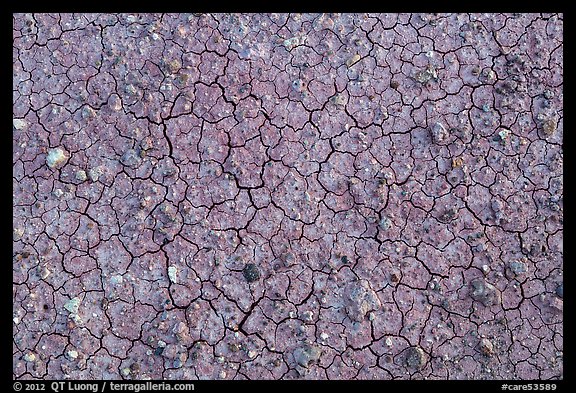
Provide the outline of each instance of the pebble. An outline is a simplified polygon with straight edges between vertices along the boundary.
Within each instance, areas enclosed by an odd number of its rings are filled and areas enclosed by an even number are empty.
[[[242,272],[244,277],[246,281],[250,283],[256,281],[260,278],[260,274],[258,269],[256,265],[253,263],[248,263],[244,268]]]
[[[499,291],[491,284],[487,282],[483,279],[475,279],[470,282],[471,293],[471,297],[475,300],[481,302],[485,306],[490,306],[500,304],[501,298]]]
[[[424,70],[421,70],[416,73],[415,78],[419,83],[425,84],[431,80],[433,79],[437,79],[437,73],[435,68],[430,65]]]
[[[303,367],[308,368],[310,364],[316,361],[320,358],[321,352],[319,348],[311,345],[306,344],[302,347],[299,347],[294,350],[293,355],[295,360],[297,364]]]
[[[510,130],[504,129],[498,132],[498,134],[499,136],[501,141],[506,141],[508,137],[511,132]]]
[[[480,349],[482,353],[486,356],[492,356],[494,352],[493,349],[494,351],[493,345],[491,341],[485,338],[482,338],[480,342]]]
[[[555,291],[558,297],[563,298],[563,283],[559,284]]]
[[[23,129],[27,126],[27,122],[25,120],[21,119],[13,119],[13,127],[18,130],[22,130]]]
[[[78,170],[75,174],[75,178],[79,181],[83,182],[87,180],[87,175],[85,171],[83,170]]]
[[[135,149],[129,149],[121,156],[120,161],[123,165],[130,167],[135,167],[140,163],[141,159],[140,155],[138,153]]]
[[[414,368],[418,368],[422,367],[425,363],[426,357],[425,353],[422,348],[418,347],[410,347],[407,351],[406,359],[406,363],[408,367]]]
[[[225,379],[227,375],[226,371],[222,370],[219,373],[219,378],[221,379]]]
[[[115,275],[110,278],[111,285],[115,285],[123,283],[123,276],[121,275]]]
[[[44,280],[50,276],[51,272],[46,266],[45,266],[40,267],[39,265],[39,274],[41,278],[42,279]]]
[[[172,265],[168,267],[168,276],[171,282],[175,284],[177,283],[177,276],[178,270],[177,272],[177,267]]]
[[[362,57],[358,54],[355,54],[349,58],[346,62],[347,67],[349,68],[358,62],[361,58]]]
[[[527,270],[526,266],[523,262],[517,261],[513,261],[508,264],[508,267],[511,273],[516,276],[520,275],[526,272]]]
[[[66,303],[65,302],[64,308],[72,314],[77,314],[78,312],[81,301],[78,297],[75,297],[71,299]]]
[[[448,132],[442,123],[438,122],[436,122],[433,126],[431,130],[433,141],[436,143],[441,143],[445,141],[448,138],[449,134]]]
[[[78,352],[75,350],[71,350],[67,352],[67,355],[69,359],[73,360],[78,358]]]
[[[33,353],[28,353],[24,356],[24,360],[27,362],[34,362],[36,359],[36,355]]]
[[[545,119],[542,123],[542,129],[545,135],[550,136],[555,132],[557,128],[556,119],[552,118],[547,118],[549,119]]]
[[[55,149],[50,149],[46,158],[46,162],[47,164],[50,168],[54,168],[58,166],[66,160],[66,151],[61,148],[53,148]]]
[[[382,230],[388,230],[391,226],[392,223],[390,219],[384,216],[380,221],[379,226]]]
[[[103,173],[101,168],[100,167],[96,167],[89,170],[88,175],[91,181],[96,182],[98,181],[100,176]]]

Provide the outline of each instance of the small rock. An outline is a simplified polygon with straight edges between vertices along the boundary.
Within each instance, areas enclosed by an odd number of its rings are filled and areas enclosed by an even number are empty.
[[[448,139],[449,135],[449,133],[441,122],[437,122],[432,126],[431,130],[433,142],[438,143],[442,143]]]
[[[222,370],[221,370],[218,375],[220,379],[225,379],[227,375],[226,371]]]
[[[295,360],[297,364],[303,367],[308,368],[312,363],[316,362],[320,358],[321,352],[319,348],[311,345],[306,344],[302,347],[295,348],[293,355]]]
[[[480,344],[479,345],[481,353],[486,356],[491,356],[494,354],[494,350],[493,345],[491,341],[485,338],[484,338],[480,340]]]
[[[81,115],[83,119],[95,118],[96,112],[89,106],[84,106],[81,112]]]
[[[563,283],[559,284],[555,291],[558,297],[563,298]]]
[[[541,127],[543,131],[546,136],[550,136],[556,131],[557,127],[557,123],[555,118],[548,118],[544,120],[543,119]]]
[[[284,40],[283,43],[287,50],[289,50],[289,51],[301,43],[299,37],[292,37],[292,38]]]
[[[338,106],[342,106],[346,105],[347,100],[345,95],[341,94],[337,94],[330,98],[330,102],[335,105]]]
[[[498,133],[501,142],[505,142],[509,136],[511,132],[512,131],[505,129],[503,129],[498,132]]]
[[[346,62],[347,67],[349,68],[351,67],[358,62],[361,58],[361,57],[359,54],[355,54],[349,58]]]
[[[313,320],[313,311],[308,310],[303,312],[303,320],[307,322],[312,322]]]
[[[136,362],[130,365],[130,369],[131,373],[136,374],[138,374],[140,370],[140,366],[138,362],[137,364]]]
[[[177,59],[175,59],[171,61],[166,63],[166,67],[168,71],[172,74],[175,74],[180,70],[182,66],[181,62]]]
[[[48,266],[39,266],[38,269],[38,273],[41,278],[42,279],[44,280],[50,276],[51,272],[47,267]]]
[[[393,341],[391,337],[387,337],[385,341],[386,345],[390,347],[393,345]]]
[[[35,354],[30,352],[25,355],[24,356],[24,360],[27,362],[34,362],[36,360],[36,356]]]
[[[70,360],[74,360],[78,358],[78,352],[75,350],[71,350],[67,352],[67,356]]]
[[[83,170],[78,170],[75,174],[75,178],[79,181],[83,182],[87,180],[87,175],[85,171]]]
[[[256,357],[257,353],[257,352],[253,350],[249,350],[247,354],[250,359],[252,359]]]
[[[430,65],[428,66],[427,66],[425,70],[422,70],[418,71],[415,75],[415,79],[420,83],[424,84],[428,83],[432,79],[436,80],[437,78],[437,73],[434,67]]]
[[[172,265],[168,267],[168,276],[170,281],[175,284],[177,283],[177,274],[178,272],[177,267]]]
[[[23,129],[27,126],[27,122],[25,120],[21,119],[13,119],[13,127],[18,130],[22,130]]]
[[[46,162],[47,164],[50,168],[54,168],[58,166],[63,163],[67,159],[65,150],[61,148],[53,148],[55,149],[50,149],[46,158]]]
[[[97,168],[91,168],[88,173],[88,175],[91,181],[93,182],[97,182],[102,174],[103,172],[101,168],[99,167],[95,167]]]
[[[487,282],[481,278],[473,279],[470,284],[471,292],[470,294],[473,299],[480,302],[485,306],[490,306],[500,304],[501,300],[501,296],[499,290],[491,284]]]
[[[121,275],[114,275],[110,278],[110,282],[113,286],[114,285],[122,284],[123,282],[123,276]]]
[[[178,335],[186,332],[187,328],[187,326],[184,322],[180,321],[175,324],[172,331],[173,331],[174,334]]]
[[[399,82],[395,80],[391,80],[390,85],[391,88],[393,89],[397,89],[399,86]]]
[[[166,345],[161,355],[169,359],[177,359],[180,351],[180,347],[177,345],[173,344],[170,344]]]
[[[411,368],[421,368],[425,364],[426,360],[426,355],[422,348],[418,347],[411,347],[407,349],[406,360],[406,365]]]
[[[381,303],[376,293],[372,290],[367,280],[358,280],[347,285],[344,292],[345,294],[345,310],[348,316],[354,321],[361,322],[370,311],[376,311],[381,307]]]
[[[130,167],[135,167],[140,163],[141,159],[140,155],[138,153],[135,149],[129,149],[124,153],[120,159],[120,162],[124,165]]]
[[[131,371],[130,368],[126,367],[121,370],[122,375],[126,377],[129,375],[130,375]]]
[[[392,223],[390,219],[388,217],[384,216],[383,216],[379,223],[379,227],[383,230],[385,231],[389,229],[391,227]]]
[[[484,83],[493,84],[496,80],[497,76],[495,72],[492,69],[486,68],[481,73],[479,77],[480,80]]]
[[[549,302],[549,306],[556,311],[561,312],[563,312],[563,299],[562,299],[558,297],[551,297]]]
[[[77,314],[79,310],[79,308],[81,301],[78,297],[75,297],[71,299],[64,305],[64,308],[72,314]]]
[[[519,261],[511,261],[508,265],[509,272],[514,276],[518,276],[526,272],[527,270],[526,266],[523,262]]]
[[[256,281],[260,278],[260,274],[258,269],[256,265],[253,263],[248,263],[244,268],[242,272],[244,277],[248,283]]]

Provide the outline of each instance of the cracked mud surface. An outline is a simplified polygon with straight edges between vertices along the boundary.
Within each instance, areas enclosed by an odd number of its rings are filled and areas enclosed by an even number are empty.
[[[13,378],[85,379],[563,379],[563,15],[554,14],[246,15],[14,14],[13,27]]]

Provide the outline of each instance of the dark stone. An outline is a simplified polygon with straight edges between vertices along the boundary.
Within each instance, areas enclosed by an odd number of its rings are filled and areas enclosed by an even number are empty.
[[[426,356],[424,351],[419,347],[411,347],[407,350],[406,357],[406,365],[411,368],[421,368],[425,364],[426,360]]]
[[[556,289],[556,293],[558,297],[563,298],[563,283],[561,283],[561,285],[560,283]]]
[[[243,271],[243,275],[247,282],[252,282],[256,281],[260,278],[260,274],[256,265],[252,263],[248,263],[244,268]]]

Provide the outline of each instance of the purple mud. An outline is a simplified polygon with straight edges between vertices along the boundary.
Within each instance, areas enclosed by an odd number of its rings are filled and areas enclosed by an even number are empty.
[[[13,378],[25,379],[562,379],[563,371],[563,14],[238,15],[14,14],[13,23]]]

